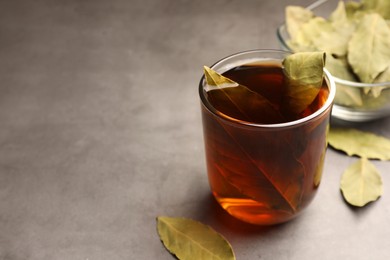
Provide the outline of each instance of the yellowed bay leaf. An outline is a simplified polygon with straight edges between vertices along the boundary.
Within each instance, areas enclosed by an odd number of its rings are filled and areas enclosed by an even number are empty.
[[[210,227],[194,220],[183,218],[176,218],[163,216],[159,216],[157,219],[157,230],[161,240],[168,251],[175,255],[182,260],[200,259],[221,260],[234,260],[235,258],[234,253],[230,244],[225,238]]]
[[[351,156],[355,155],[360,157],[364,157],[369,159],[390,160],[390,139],[367,132],[362,131],[350,128],[331,128],[329,132],[328,139],[329,145],[338,150],[340,150]]]
[[[355,163],[346,169],[342,176],[340,186],[343,195],[346,201],[350,204],[354,206],[361,207],[372,201],[376,200],[381,196],[383,192],[382,181],[381,177],[379,173],[375,167],[369,160],[365,158],[361,158]]]

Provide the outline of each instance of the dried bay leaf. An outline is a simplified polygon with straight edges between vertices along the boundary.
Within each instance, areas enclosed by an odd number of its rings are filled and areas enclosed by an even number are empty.
[[[286,27],[289,34],[292,38],[295,38],[300,30],[302,25],[309,21],[310,20],[314,17],[314,13],[306,8],[305,8],[298,6],[287,6],[285,10],[286,22]]]
[[[302,189],[305,172],[303,165],[293,156],[294,152],[293,145],[283,137],[277,142],[274,141],[275,136],[271,133],[266,133],[262,135],[258,135],[254,133],[250,137],[251,142],[248,142],[250,133],[247,131],[241,131],[224,125],[226,132],[230,135],[232,142],[236,144],[235,149],[231,153],[240,154],[238,158],[245,158],[245,162],[252,170],[244,172],[238,168],[234,173],[231,165],[224,165],[225,170],[230,170],[229,174],[231,177],[235,176],[242,179],[241,186],[241,192],[252,199],[260,202],[267,198],[273,208],[291,214],[295,213],[299,208],[301,201],[303,189]],[[282,162],[284,167],[276,166],[273,162]],[[289,173],[286,177],[285,169],[289,169]],[[266,147],[266,149],[256,149],[256,147]],[[301,140],[294,140],[296,142],[300,144]],[[245,174],[245,179],[239,176]]]
[[[305,47],[307,52],[308,51],[319,50],[315,43],[318,43],[317,39],[322,38],[322,35],[331,33],[333,29],[330,23],[323,18],[321,17],[314,17],[314,18],[310,20],[301,26],[301,30],[297,33],[297,37],[296,35],[295,40],[297,45],[302,45],[302,50],[300,51],[305,51]]]
[[[218,89],[233,87],[238,87],[239,85],[238,83],[233,81],[228,78],[223,76],[210,68],[206,66],[204,66],[204,73],[207,85],[211,88],[206,89],[207,91],[213,89],[220,88]]]
[[[362,4],[364,9],[370,11],[372,11],[376,12],[386,19],[390,19],[390,1],[386,0],[362,0]]]
[[[355,163],[346,169],[341,178],[340,188],[345,199],[349,204],[356,206],[361,207],[372,201],[377,200],[381,196],[383,192],[382,181],[381,177],[379,173],[373,164],[369,162],[369,160],[365,158],[361,158]]]
[[[327,55],[326,62],[326,67],[331,74],[331,75],[341,79],[352,81],[358,81],[353,73],[350,68],[347,62],[346,57],[335,57],[332,55]],[[338,82],[337,87],[337,94],[334,101],[337,104],[343,105],[351,107],[358,107],[363,105],[363,102],[361,90],[358,88],[351,88],[350,86],[346,86]]]
[[[390,65],[387,69],[380,74],[378,76],[374,81],[374,83],[377,83],[390,82]],[[386,87],[390,87],[390,83],[389,85]]]
[[[346,9],[345,4],[343,1],[339,1],[337,6],[335,10],[331,13],[329,17],[329,21],[334,22],[338,24],[340,23],[340,24],[345,22],[348,21],[348,18]]]
[[[284,122],[285,120],[284,116],[279,111],[269,100],[260,94],[251,90],[247,87],[236,82],[228,78],[205,66],[204,67],[204,72],[207,85],[209,91],[220,91],[213,95],[218,96],[220,101],[225,99],[226,102],[231,102],[237,111],[234,115],[227,114],[234,117],[237,119],[243,119],[247,121],[257,123]],[[222,113],[224,107],[219,107],[219,109]],[[253,111],[259,111],[259,113],[253,113]]]
[[[199,222],[190,219],[159,216],[157,219],[157,231],[165,247],[173,254],[182,260],[192,259],[196,260],[200,259],[231,260],[235,259],[234,253],[230,244],[225,238],[210,227]]]
[[[359,2],[352,1],[349,1],[345,2],[345,8],[347,16],[349,20],[359,19],[360,16],[364,14],[363,7],[363,3]]]
[[[295,53],[286,57],[282,63],[283,65],[287,83],[285,93],[286,97],[285,100],[286,106],[295,113],[300,113],[311,104],[318,94],[321,88],[323,80],[323,69],[325,65],[325,52],[301,52],[299,53]]]
[[[382,72],[385,71],[390,64],[390,29],[383,18],[379,14],[373,13],[365,14],[354,32],[348,45],[348,60],[355,73],[363,83],[372,83],[377,76]]]
[[[370,159],[390,160],[390,139],[376,135],[371,133],[358,130],[350,128],[331,128],[329,132],[328,139],[329,145],[338,150],[343,151],[350,156],[354,155]]]
[[[334,103],[350,107],[360,107],[364,105],[361,90],[357,88],[352,88],[349,86],[338,84],[337,87],[337,95],[335,96]]]
[[[326,60],[326,67],[331,74],[331,75],[336,77],[342,79],[355,82],[358,82],[358,80],[354,74],[349,66],[346,56],[338,56],[336,57],[332,55],[327,55]]]

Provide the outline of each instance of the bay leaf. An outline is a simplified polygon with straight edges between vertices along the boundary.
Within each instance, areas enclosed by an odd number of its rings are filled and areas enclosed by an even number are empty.
[[[337,6],[335,10],[331,13],[329,17],[329,21],[334,22],[332,23],[340,24],[344,23],[348,21],[347,10],[346,12],[345,2],[343,1],[339,1]]]
[[[380,96],[383,90],[390,89],[390,84],[385,85],[387,86],[383,86],[371,87],[367,88],[367,93],[371,93],[375,98],[381,97]],[[390,82],[390,65],[385,71],[378,75],[378,76],[374,81],[374,83],[379,83]]]
[[[207,91],[213,89],[219,88],[220,89],[222,88],[237,87],[240,85],[239,84],[220,74],[210,68],[206,66],[204,66],[204,73],[207,85],[214,88],[209,89],[211,88],[206,89]]]
[[[324,51],[330,54],[333,54],[339,56],[343,56],[347,55],[348,48],[348,44],[353,33],[355,29],[354,23],[346,23],[340,24],[332,24],[328,29],[321,32],[318,36],[313,38],[313,44],[316,48],[316,50],[320,51]]]
[[[331,33],[333,30],[332,25],[325,19],[321,17],[314,17],[305,23],[301,25],[301,30],[297,33],[295,38],[294,39],[299,45],[306,46],[306,51],[319,50],[315,43],[318,43],[317,39],[321,38],[323,36],[322,35]]]
[[[353,164],[346,169],[341,178],[340,187],[343,195],[346,201],[353,206],[362,207],[368,203],[377,200],[381,196],[383,192],[382,181],[381,176],[375,166],[367,159],[363,157]]]
[[[306,8],[305,8],[298,6],[287,6],[285,10],[286,24],[287,31],[289,34],[291,38],[296,38],[298,33],[301,29],[302,25],[304,24],[314,17],[314,13]]]
[[[321,88],[323,81],[323,69],[325,65],[325,52],[301,52],[299,53],[295,53],[286,57],[282,63],[283,65],[287,83],[285,93],[286,96],[285,103],[290,110],[297,114],[301,112],[311,104],[318,94]]]
[[[338,83],[337,86],[336,95],[334,101],[337,104],[350,107],[355,107],[355,108],[363,106],[364,102],[362,96],[361,90],[358,88],[354,88]]]
[[[344,152],[350,156],[354,155],[370,159],[390,160],[390,139],[380,136],[376,135],[372,133],[358,130],[351,128],[330,128],[328,139],[329,145],[336,149]]]
[[[363,8],[368,11],[372,11],[376,12],[386,19],[390,19],[390,1],[388,0],[362,0]]]
[[[342,79],[356,82],[358,81],[352,71],[349,65],[345,56],[337,57],[332,56],[334,55],[327,55],[326,62],[326,67],[331,74],[336,77]],[[340,83],[337,83],[337,87],[336,94],[334,102],[337,104],[346,106],[351,107],[359,107],[363,105],[363,102],[361,90],[358,88],[353,88],[349,86],[346,86]]]
[[[363,7],[363,3],[362,2],[348,1],[344,3],[345,5],[346,14],[348,19],[351,20],[359,19],[364,13]]]
[[[346,56],[340,56],[328,55],[327,53],[326,60],[326,67],[331,74],[331,75],[336,77],[340,79],[356,82],[358,82],[358,80],[351,70],[352,70],[349,65]]]
[[[204,67],[204,72],[208,91],[212,91],[219,90],[218,97],[220,101],[224,100],[231,103],[237,109],[236,119],[243,119],[250,122],[259,123],[267,123],[271,122],[276,123],[285,121],[284,117],[276,107],[266,98],[260,94],[251,90],[247,87],[236,82],[228,78],[205,66]],[[259,113],[253,113],[253,111],[259,111]],[[228,114],[228,116],[234,116],[229,114]],[[221,110],[220,112],[225,112]]]
[[[242,131],[242,129],[221,124],[226,133],[223,137],[222,147],[215,150],[224,154],[218,154],[219,174],[233,186],[243,194],[252,199],[259,202],[268,201],[264,204],[264,208],[270,206],[269,210],[274,209],[289,214],[295,213],[299,208],[301,201],[303,191],[302,187],[305,174],[305,170],[303,166],[294,155],[294,153],[299,145],[306,141],[301,138],[291,138],[291,144],[286,136],[271,132],[264,132],[261,136],[252,131]],[[286,169],[288,169],[289,173],[286,177]],[[265,149],[259,149],[259,147],[268,147]],[[222,131],[217,131],[222,134]]]
[[[199,259],[234,260],[235,258],[233,250],[230,244],[225,238],[210,227],[194,220],[183,218],[176,218],[163,216],[159,216],[157,219],[157,230],[161,240],[168,251],[175,255],[182,260],[192,259],[197,260]]]
[[[379,15],[375,13],[368,14],[365,14],[360,22],[357,26],[356,31],[354,32],[348,45],[348,61],[354,72],[359,78],[361,82],[368,83],[372,83],[376,77],[388,67],[390,63],[390,29],[383,18]]]
[[[379,74],[378,76],[374,81],[374,83],[377,83],[390,82],[390,65],[389,66],[386,70]],[[390,85],[388,86],[389,88],[390,86]]]
[[[363,4],[360,2],[350,1],[346,1],[345,4],[345,6],[347,17],[349,21],[354,23],[355,25],[359,23],[359,22],[362,18],[367,12],[364,8]]]

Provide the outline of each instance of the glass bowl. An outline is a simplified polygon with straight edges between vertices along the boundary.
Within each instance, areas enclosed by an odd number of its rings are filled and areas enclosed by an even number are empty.
[[[365,122],[390,116],[390,82],[376,83],[362,83],[345,80],[332,76],[336,84],[336,95],[332,112],[332,116],[338,119],[351,122]],[[337,6],[338,1],[318,0],[306,8],[312,10],[317,16],[321,16],[327,19],[330,14]],[[276,34],[281,48],[284,50],[292,51],[288,44],[290,38],[285,25],[285,23],[278,27]]]

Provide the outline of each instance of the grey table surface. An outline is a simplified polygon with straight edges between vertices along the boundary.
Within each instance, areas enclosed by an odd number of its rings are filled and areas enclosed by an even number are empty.
[[[173,0],[53,1],[1,0],[0,5],[0,260],[48,259],[175,259],[165,249],[156,233],[156,217],[160,215],[191,218],[211,226],[227,238],[235,252],[237,259],[390,259],[390,166],[388,162],[373,161],[382,174],[385,194],[377,201],[361,209],[351,208],[344,202],[339,189],[340,176],[346,167],[356,160],[329,148],[327,154],[322,182],[316,198],[307,210],[297,219],[286,224],[272,227],[261,227],[245,224],[232,218],[219,207],[210,194],[206,173],[199,101],[197,89],[203,65],[210,65],[218,59],[239,51],[260,48],[279,48],[275,32],[284,19],[284,9],[287,4],[310,5],[310,0],[279,1],[269,0],[227,0],[207,1]],[[390,118],[355,126],[390,138]]]

